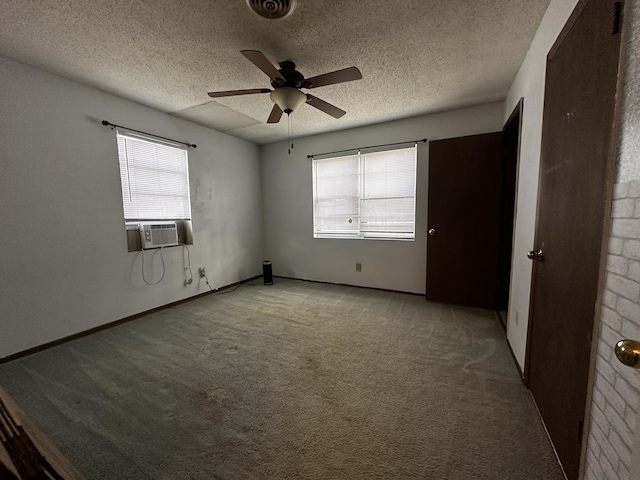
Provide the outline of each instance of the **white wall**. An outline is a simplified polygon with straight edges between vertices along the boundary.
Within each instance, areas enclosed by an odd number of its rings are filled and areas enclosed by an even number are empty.
[[[524,98],[522,121],[522,130],[518,184],[518,193],[514,231],[514,246],[510,297],[508,310],[507,333],[508,339],[520,368],[524,369],[527,335],[532,267],[532,262],[526,257],[526,253],[534,248],[535,218],[536,214],[542,128],[542,115],[544,100],[544,86],[546,70],[546,56],[577,3],[577,0],[552,0],[538,30],[525,59],[510,89],[506,100],[503,120],[506,121],[520,99]]]
[[[184,286],[183,247],[165,248],[166,276],[158,286],[146,286],[141,279],[141,253],[127,253],[115,132],[99,124],[102,119],[171,138],[182,139],[197,144],[198,148],[189,150],[194,237],[191,255],[193,267],[206,266],[213,286],[223,286],[261,273],[262,234],[259,150],[257,146],[39,70],[0,58],[0,201],[2,273],[0,277],[0,358],[17,352],[206,291],[206,286],[196,278],[191,286]],[[147,275],[156,280],[161,277],[160,258],[157,250],[145,252]]]
[[[502,113],[504,108],[502,102],[483,106],[429,115],[343,131],[296,139],[291,155],[287,154],[286,144],[282,142],[262,147],[265,236],[265,250],[267,258],[273,261],[274,275],[419,293],[425,293],[426,273],[426,258],[428,146],[420,143],[418,152],[416,241],[314,239],[312,224],[312,179],[311,162],[306,155],[358,147],[425,138],[434,140],[490,132],[501,130],[503,125]],[[355,262],[362,263],[362,272],[355,272]]]

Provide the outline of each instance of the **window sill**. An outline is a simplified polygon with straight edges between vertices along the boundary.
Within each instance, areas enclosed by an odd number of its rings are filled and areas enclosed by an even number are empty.
[[[412,242],[415,241],[415,237],[393,237],[371,236],[361,236],[345,235],[323,234],[314,234],[313,239],[325,239],[348,240],[375,240]]]

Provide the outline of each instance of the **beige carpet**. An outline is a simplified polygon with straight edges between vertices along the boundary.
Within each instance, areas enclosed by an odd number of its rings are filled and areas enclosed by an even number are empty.
[[[520,381],[495,312],[428,303],[420,296],[275,278],[274,286],[243,286],[228,294],[208,296],[1,366],[0,382],[30,417],[88,479],[452,479],[559,480],[563,479],[528,392]]]

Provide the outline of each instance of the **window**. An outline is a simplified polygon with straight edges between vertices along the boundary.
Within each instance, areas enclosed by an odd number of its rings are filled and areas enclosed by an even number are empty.
[[[391,239],[415,239],[415,217],[416,159],[417,147],[407,148],[332,158],[313,160],[313,212],[314,238],[368,238]]]
[[[125,221],[130,222],[145,220],[191,220],[187,155],[186,149],[178,145],[159,141],[124,131],[117,131],[117,140]]]

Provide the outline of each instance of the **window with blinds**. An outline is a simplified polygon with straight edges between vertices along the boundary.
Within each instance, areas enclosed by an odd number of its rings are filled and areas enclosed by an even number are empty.
[[[313,221],[315,238],[356,238],[415,239],[415,206],[417,147],[413,147],[332,158],[313,160]]]
[[[185,148],[175,144],[165,143],[124,131],[117,131],[117,140],[125,221],[156,220],[190,220],[191,216],[187,152]]]

